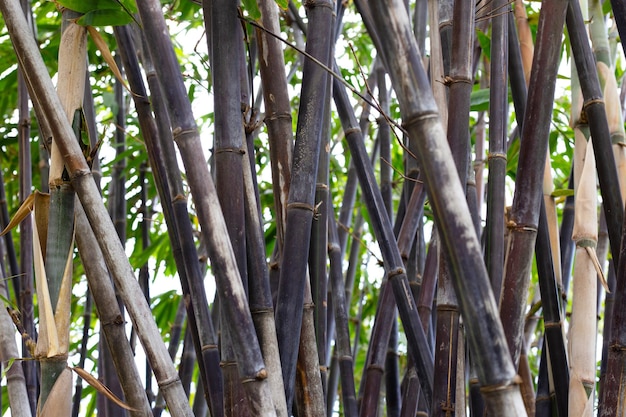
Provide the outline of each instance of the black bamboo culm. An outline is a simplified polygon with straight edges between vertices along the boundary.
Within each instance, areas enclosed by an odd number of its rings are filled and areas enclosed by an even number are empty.
[[[508,14],[506,10],[508,2],[499,0],[491,2],[494,16],[492,20],[492,40],[490,52],[490,65],[489,138],[487,198],[487,205],[485,251],[486,263],[495,296],[499,297],[503,275],[505,246],[504,241],[505,181],[507,165],[506,148],[508,116],[508,91],[507,87],[508,47]]]
[[[311,227],[315,210],[314,193],[320,147],[320,138],[324,116],[326,98],[326,72],[312,61],[307,59],[304,63],[301,101],[291,173],[291,183],[287,205],[287,218],[283,254],[280,265],[280,278],[276,308],[276,325],[288,410],[290,410],[294,397],[294,388],[300,331],[303,313],[303,304]],[[333,6],[330,1],[323,0],[318,2],[312,1],[305,4],[309,11],[309,23],[324,29],[311,32],[307,39],[306,51],[323,62],[328,62],[330,50]]]
[[[237,2],[216,0],[203,3],[205,26],[209,45],[213,92],[215,125],[214,142],[213,171],[217,194],[235,256],[242,284],[247,293],[248,284],[246,258],[243,176],[242,165],[246,151],[242,112],[242,84],[241,75],[245,65],[241,25],[237,17]],[[225,310],[221,308],[221,362],[223,370],[225,416],[239,415],[245,416],[249,409],[243,388],[238,379],[237,362],[230,333],[233,326],[229,325]]]
[[[626,51],[626,5],[624,2],[617,0],[611,0],[611,7],[613,12],[613,16],[617,25],[618,31],[620,35],[620,38],[624,51]]]
[[[166,155],[175,156],[172,149],[163,150],[163,146],[171,145],[171,141],[159,140],[163,134],[170,138],[167,114],[160,98],[158,82],[150,74],[150,65],[147,65],[148,81],[152,80],[152,106],[160,124],[160,130],[152,116],[150,102],[141,75],[136,55],[131,53],[134,49],[129,26],[114,28],[129,83],[135,94],[133,95],[157,188],[161,197],[165,217],[171,231],[170,239],[182,286],[185,294],[189,294],[191,281],[202,283],[202,275],[199,269],[198,259],[193,241],[192,234],[185,235],[183,230],[179,230],[179,223],[175,219],[172,195],[179,196],[175,192],[182,188],[180,174],[176,165],[164,163]],[[197,302],[189,305],[188,316],[188,326],[195,328],[198,321],[203,325],[202,333],[197,332],[196,344],[201,377],[205,380],[205,395],[210,406],[216,415],[220,415],[218,410],[222,410],[222,381],[217,348],[217,340],[208,311],[208,304],[205,299],[202,303]],[[185,219],[188,224],[187,233],[191,232],[187,213],[181,213],[180,227],[184,227]],[[193,304],[198,308],[204,307],[203,317],[198,318]],[[183,204],[178,204],[178,211],[186,212],[186,204],[183,200]],[[181,238],[191,243],[183,252]],[[168,174],[167,166],[176,167],[176,171]],[[201,297],[205,290],[201,289],[196,297]],[[196,274],[196,279],[190,278],[190,274]],[[208,345],[209,349],[201,348]]]
[[[348,312],[346,294],[346,290],[343,279],[341,251],[336,221],[333,211],[329,215],[329,253],[330,265],[329,278],[332,289],[333,304],[336,327],[336,337],[338,361],[341,378],[343,406],[344,412],[347,417],[356,417],[358,412],[356,398],[354,376],[354,362],[350,345],[350,338],[348,326]]]
[[[450,155],[450,151],[445,142],[445,135],[437,114],[436,106],[430,92],[431,88],[423,68],[416,45],[413,40],[406,10],[400,1],[375,1],[370,3],[379,38],[385,42],[384,46],[379,52],[386,57],[387,68],[398,96],[405,129],[419,147],[418,159],[423,170],[436,223],[441,233],[443,248],[449,256],[455,290],[460,302],[461,311],[465,319],[470,349],[482,353],[477,361],[479,375],[483,387],[490,387],[483,392],[493,411],[504,410],[510,415],[525,414],[519,389],[515,382],[515,371],[504,341],[504,331],[498,318],[496,304],[489,283],[479,243],[474,230],[474,225],[464,198],[464,193]],[[489,388],[501,387],[497,394]],[[429,396],[428,390],[424,390],[424,395]]]
[[[624,212],[623,204],[612,146],[611,137],[608,124],[602,90],[599,81],[594,58],[589,41],[581,10],[578,3],[570,1],[568,5],[566,21],[572,52],[584,99],[583,110],[587,117],[595,157],[599,183],[606,219],[613,262],[619,269],[621,235]]]
[[[560,53],[560,48],[567,4],[567,0],[542,2],[537,35],[537,46],[534,55],[523,126],[516,183],[509,224],[510,233],[505,270],[507,271],[502,286],[500,313],[507,336],[507,341],[513,362],[517,364],[523,338],[524,315],[532,265],[532,257],[535,244],[542,197],[543,178],[550,126],[551,112],[547,110],[552,108]]]

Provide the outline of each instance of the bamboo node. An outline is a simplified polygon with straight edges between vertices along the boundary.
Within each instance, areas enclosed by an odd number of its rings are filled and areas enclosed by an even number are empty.
[[[390,280],[394,277],[400,275],[405,274],[405,269],[401,267],[397,267],[399,268],[391,269],[387,274],[387,279]]]
[[[460,77],[454,78],[450,76],[447,76],[443,77],[443,84],[447,86],[450,86],[451,84],[458,83],[472,84],[472,80],[469,79],[464,77]]]
[[[495,393],[497,392],[509,390],[513,387],[521,384],[522,381],[519,375],[515,375],[512,380],[507,383],[494,385],[484,386],[480,386],[480,391],[485,394]]]
[[[620,133],[613,133],[615,134],[611,134],[611,140],[612,144],[617,145],[625,146],[626,144],[626,137],[624,136]]]
[[[237,153],[243,155],[246,153],[246,149],[242,148],[228,147],[223,147],[225,148],[220,148],[215,150],[215,154],[230,152],[231,153]]]
[[[587,247],[592,248],[596,248],[598,243],[594,240],[589,238],[581,238],[576,240],[575,239],[576,246],[585,248]]]
[[[488,162],[489,161],[493,159],[501,159],[505,161],[506,162],[507,161],[507,157],[506,153],[498,152],[489,152],[487,158]]]
[[[414,124],[430,119],[436,119],[440,116],[437,111],[429,111],[416,115],[412,116],[402,123],[402,128],[407,130]]]
[[[301,209],[310,211],[314,213],[315,213],[315,207],[307,203],[298,202],[295,202],[287,204],[287,209]]]
[[[268,120],[269,121],[274,121],[278,120],[283,119],[291,121],[292,117],[291,113],[283,112],[285,113],[279,113],[275,112],[265,117],[266,124]]]
[[[344,134],[346,137],[353,133],[360,133],[361,131],[360,127],[354,127],[352,128],[346,129],[344,130]]]
[[[591,99],[584,102],[582,108],[583,112],[586,112],[586,109],[592,105],[599,104],[605,105],[604,104],[604,100],[601,98],[597,98],[595,99]]]
[[[216,344],[206,344],[201,347],[201,351],[213,350],[217,350],[218,349],[218,345]]]
[[[170,377],[160,381],[157,381],[159,388],[164,391],[169,387],[174,385],[180,383],[180,379],[178,375],[179,374],[175,374]]]
[[[510,229],[518,231],[527,232],[531,232],[536,233],[537,231],[537,227],[533,225],[528,225],[518,224],[513,220],[508,220],[506,223],[507,228]]]

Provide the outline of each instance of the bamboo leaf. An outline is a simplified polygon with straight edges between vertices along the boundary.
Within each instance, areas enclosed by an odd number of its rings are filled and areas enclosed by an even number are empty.
[[[261,17],[261,13],[258,7],[256,0],[242,0],[242,7],[245,12],[247,12],[248,16],[252,19],[256,21],[259,21]]]
[[[276,4],[283,10],[287,10],[289,1],[287,0],[276,0]]]
[[[84,380],[102,394],[112,401],[117,405],[127,410],[132,411],[139,411],[131,407],[126,404],[116,396],[103,384],[99,380],[83,369],[78,367],[72,367],[71,369],[75,372]]]
[[[38,415],[42,417],[69,416],[71,413],[72,403],[71,399],[72,387],[72,374],[68,367],[66,368],[57,379],[45,402],[43,407]]]
[[[125,11],[120,9],[100,9],[87,12],[83,16],[76,20],[76,23],[83,26],[121,26],[133,22],[134,18]]]
[[[126,83],[112,55],[108,46],[98,31],[94,26],[87,26],[87,29],[93,40],[96,45],[102,54],[103,57],[113,72],[115,76],[125,88],[129,93],[133,94],[132,92]]]

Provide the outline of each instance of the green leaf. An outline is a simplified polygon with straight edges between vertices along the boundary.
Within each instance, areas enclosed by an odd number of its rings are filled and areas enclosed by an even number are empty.
[[[574,194],[574,190],[572,189],[557,189],[559,190],[554,190],[551,194],[552,197],[564,197],[573,196]]]
[[[287,0],[276,0],[276,2],[281,9],[283,10],[287,10],[289,1]]]
[[[256,0],[242,0],[242,7],[248,16],[250,18],[255,21],[259,21],[261,17],[261,13],[258,7]]]
[[[132,22],[133,20],[132,16],[122,9],[98,9],[86,13],[75,22],[78,24],[84,26],[121,26]]]
[[[120,5],[118,1],[114,0],[58,0],[58,3],[64,7],[80,13],[85,13],[96,10],[109,9],[119,9]]]

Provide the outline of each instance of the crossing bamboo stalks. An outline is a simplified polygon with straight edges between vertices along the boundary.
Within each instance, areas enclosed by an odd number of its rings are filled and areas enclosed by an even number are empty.
[[[128,310],[139,331],[147,356],[152,362],[157,380],[163,384],[172,414],[178,416],[191,415],[188,404],[180,399],[185,398],[174,368],[161,341],[159,332],[151,317],[150,309],[143,299],[142,295],[112,224],[108,216],[79,145],[65,116],[58,98],[53,89],[51,80],[44,65],[31,33],[21,12],[15,1],[6,0],[0,3],[1,10],[15,46],[20,62],[25,69],[30,92],[41,111],[45,109],[50,126],[64,157],[71,178],[97,236],[108,267],[117,284],[123,299],[133,301]]]
[[[147,1],[137,5],[143,24],[144,31],[151,39],[147,44],[152,56],[160,57],[157,72],[168,107],[174,140],[177,144],[186,169],[187,178],[195,204],[202,231],[201,237],[206,245],[216,274],[217,288],[221,296],[226,298],[223,303],[228,323],[239,328],[232,338],[237,358],[239,374],[242,380],[263,382],[266,378],[266,372],[251,317],[245,299],[245,295],[233,250],[228,237],[228,232],[216,196],[214,184],[209,174],[198,130],[171,42],[159,1]],[[259,396],[255,391],[257,384],[247,384],[245,387],[253,407],[257,406],[268,412],[273,409],[269,392]],[[260,389],[266,389],[268,384],[261,384]],[[250,396],[255,396],[255,401],[251,400]],[[256,399],[264,400],[257,404]]]
[[[155,79],[152,64],[148,56],[143,57],[152,92],[152,107],[156,116],[156,120],[152,117],[150,104],[142,78],[136,55],[131,52],[134,48],[128,27],[116,27],[115,31],[129,83],[135,94],[133,95],[155,180],[161,199],[165,218],[167,223],[174,256],[185,297],[191,297],[191,303],[187,303],[188,313],[188,326],[198,330],[191,333],[198,353],[198,361],[201,377],[206,381],[204,394],[214,415],[219,416],[223,411],[223,391],[221,371],[219,367],[219,353],[217,349],[217,339],[209,312],[196,250],[186,208],[186,201],[183,197],[182,182],[177,163],[172,161],[175,157],[169,126],[169,119],[160,94],[160,88]],[[174,211],[178,210],[178,222]],[[187,249],[183,251],[183,241]],[[177,209],[173,208],[175,200]]]
[[[500,315],[507,334],[507,341],[514,363],[518,362],[523,336],[523,326],[532,262],[532,256],[535,243],[541,203],[543,175],[548,144],[551,112],[546,110],[552,109],[565,11],[567,0],[566,1],[543,2],[540,14],[535,53],[528,92],[527,106],[524,118],[516,185],[510,219],[507,225],[510,231],[509,242],[505,260],[505,275],[502,289]]]
[[[409,287],[401,256],[393,234],[393,230],[385,210],[380,191],[376,183],[372,166],[362,142],[362,135],[348,99],[344,86],[334,79],[333,92],[334,98],[354,163],[366,204],[382,254],[388,281],[391,285],[387,292],[381,288],[380,297],[380,305],[385,307],[377,312],[372,337],[378,343],[387,340],[394,310],[387,305],[392,299],[389,289],[393,291],[398,309],[412,354],[416,363],[427,402],[431,401],[432,389],[432,359],[424,333],[419,320]],[[384,351],[370,352],[369,367],[373,363],[382,366]],[[367,397],[374,404],[369,406],[361,404],[361,416],[376,411],[377,397]],[[373,379],[367,378],[367,380],[380,382],[379,376]],[[380,391],[372,387],[372,393]],[[382,348],[386,349],[387,343]]]
[[[580,6],[577,2],[570,2],[567,11],[567,27],[575,63],[584,99],[583,110],[586,114],[592,139],[600,187],[609,234],[610,245],[614,263],[619,265],[621,229],[624,210],[610,136],[605,107],[592,53],[584,23]]]
[[[93,296],[99,319],[103,325],[102,329],[118,374],[119,380],[124,393],[125,402],[135,410],[129,414],[136,417],[145,416],[151,413],[151,409],[141,383],[139,374],[131,347],[127,340],[124,325],[120,322],[121,314],[114,288],[111,282],[107,268],[102,259],[100,248],[81,207],[77,204],[77,226],[81,232],[76,235],[77,243],[85,271],[90,291]]]
[[[544,341],[542,349],[546,351],[546,355],[542,351],[541,366],[545,366],[546,372],[542,373],[540,368],[539,379],[549,391],[554,398],[560,415],[567,415],[569,372],[564,336],[562,315],[564,310],[562,305],[560,289],[556,280],[553,264],[547,216],[540,215],[538,234],[535,251],[537,258],[537,268],[544,320]],[[538,387],[536,407],[538,413],[541,408],[539,403],[540,396]],[[547,379],[548,371],[552,378],[543,380],[544,375]],[[543,201],[540,210],[546,210]]]
[[[444,249],[448,253],[453,274],[453,281],[467,327],[471,350],[484,353],[476,358],[484,394],[492,411],[506,410],[507,415],[524,415],[525,411],[515,380],[515,371],[505,346],[503,329],[498,319],[496,305],[489,284],[479,245],[456,170],[452,163],[449,147],[444,144],[444,132],[438,119],[436,107],[431,95],[428,80],[419,60],[419,54],[410,34],[411,30],[404,6],[399,2],[374,1],[371,5],[378,35],[385,45],[379,53],[385,55],[394,88],[398,96],[405,127],[419,148],[419,161],[424,170],[425,179],[436,221],[441,233]],[[430,394],[424,390],[425,397]],[[468,274],[472,279],[464,278]]]
[[[301,111],[299,117],[291,173],[291,183],[288,200],[284,250],[280,266],[280,280],[276,305],[276,325],[288,410],[290,409],[294,396],[294,386],[305,286],[308,249],[315,206],[314,195],[324,109],[327,104],[326,89],[326,72],[310,60],[306,59],[303,68],[303,82],[301,96]],[[306,51],[323,62],[328,62],[330,50],[333,5],[330,1],[312,1],[306,4],[309,10],[309,23],[324,29],[311,32],[308,37]]]
[[[268,266],[265,260],[265,245],[261,219],[258,191],[253,180],[254,149],[249,140],[248,145],[249,160],[244,162],[243,167],[245,192],[244,194],[246,222],[246,244],[248,264],[249,292],[249,303],[252,317],[254,321],[263,355],[268,371],[268,379],[271,386],[272,401],[278,417],[285,417],[289,415],[287,410],[284,392],[284,387],[276,334],[274,315],[274,309],[270,287]]]

